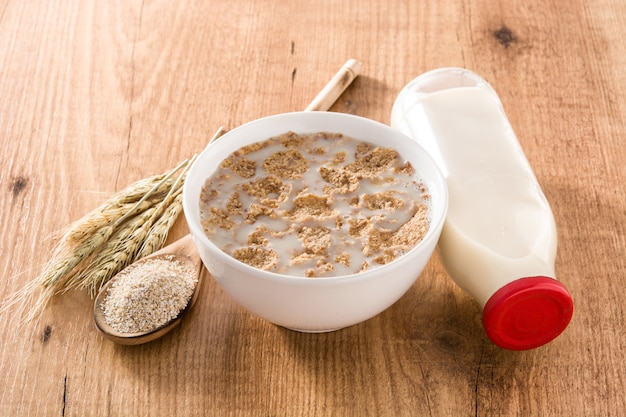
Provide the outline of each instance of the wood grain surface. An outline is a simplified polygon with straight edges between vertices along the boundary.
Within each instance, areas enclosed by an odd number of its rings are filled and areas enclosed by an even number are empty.
[[[59,231],[131,182],[164,171],[202,150],[219,125],[229,129],[262,116],[303,109],[349,57],[364,63],[361,75],[331,109],[388,123],[392,104],[401,87],[419,74],[438,67],[461,66],[477,72],[494,86],[555,214],[559,235],[557,274],[573,295],[576,313],[568,329],[552,343],[532,351],[512,352],[495,347],[486,337],[480,323],[480,306],[451,282],[435,256],[405,296],[383,313],[361,324],[328,334],[303,334],[276,327],[244,311],[209,278],[191,316],[163,339],[141,346],[118,346],[102,338],[93,325],[90,295],[76,291],[54,300],[37,324],[20,328],[19,305],[0,316],[0,416],[216,415],[235,416],[626,416],[625,305],[626,229],[626,2],[619,0],[304,1],[248,0],[176,1],[0,0],[0,297],[6,297],[33,280],[49,256]],[[169,240],[188,232],[181,217]]]

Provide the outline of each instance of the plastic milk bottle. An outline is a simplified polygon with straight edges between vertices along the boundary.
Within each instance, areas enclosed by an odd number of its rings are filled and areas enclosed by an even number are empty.
[[[437,161],[447,180],[449,192],[449,209],[437,250],[438,255],[447,272],[457,285],[471,294],[483,307],[482,321],[487,335],[498,346],[513,350],[534,349],[554,339],[566,328],[573,314],[573,301],[565,286],[555,279],[555,262],[557,239],[554,217],[548,203],[509,123],[496,92],[479,75],[460,68],[443,68],[426,73],[411,81],[400,93],[393,106],[391,124],[425,147]]]

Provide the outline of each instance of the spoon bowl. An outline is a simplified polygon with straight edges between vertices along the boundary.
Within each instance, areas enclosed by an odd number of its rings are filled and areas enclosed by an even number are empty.
[[[202,266],[199,255],[193,243],[192,235],[187,235],[179,240],[144,258],[131,265],[135,267],[152,259],[158,258],[179,263],[191,270],[196,271],[198,280],[191,296],[185,308],[179,312],[176,317],[164,324],[150,331],[130,333],[120,332],[108,324],[105,319],[103,306],[110,287],[120,277],[119,273],[110,279],[97,295],[94,305],[94,321],[97,328],[105,338],[119,344],[126,345],[138,345],[152,341],[164,335],[176,327],[192,308],[197,300],[202,281],[201,270]]]

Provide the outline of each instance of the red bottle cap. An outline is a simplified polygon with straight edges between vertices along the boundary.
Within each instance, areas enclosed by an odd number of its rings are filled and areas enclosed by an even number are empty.
[[[541,276],[517,279],[501,288],[493,294],[484,307],[482,321],[487,334],[494,343],[503,348],[513,350],[523,350],[536,348],[549,342],[562,333],[568,325],[573,314],[573,299],[564,285],[555,279]]]

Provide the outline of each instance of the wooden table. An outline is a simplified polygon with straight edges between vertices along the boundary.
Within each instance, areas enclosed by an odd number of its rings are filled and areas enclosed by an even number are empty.
[[[575,316],[566,331],[552,343],[532,351],[505,351],[491,344],[480,325],[480,306],[451,282],[435,256],[405,296],[383,313],[359,325],[326,334],[302,334],[277,327],[244,311],[209,278],[194,310],[181,326],[158,341],[132,348],[104,341],[92,323],[92,301],[87,293],[75,292],[56,298],[36,324],[20,328],[18,305],[0,316],[0,415],[105,415],[360,416],[371,415],[458,416],[626,416],[624,272],[626,268],[626,3],[620,0],[394,1],[125,1],[121,2],[0,0],[0,225],[1,298],[13,293],[36,277],[55,245],[55,234],[131,182],[166,170],[203,149],[219,125],[229,129],[264,115],[303,109],[348,57],[364,62],[362,73],[331,110],[351,113],[388,123],[392,104],[399,90],[415,76],[436,67],[459,66],[478,72],[494,86],[555,213],[559,234],[557,274],[575,298]],[[182,216],[169,240],[183,236],[187,230]]]

